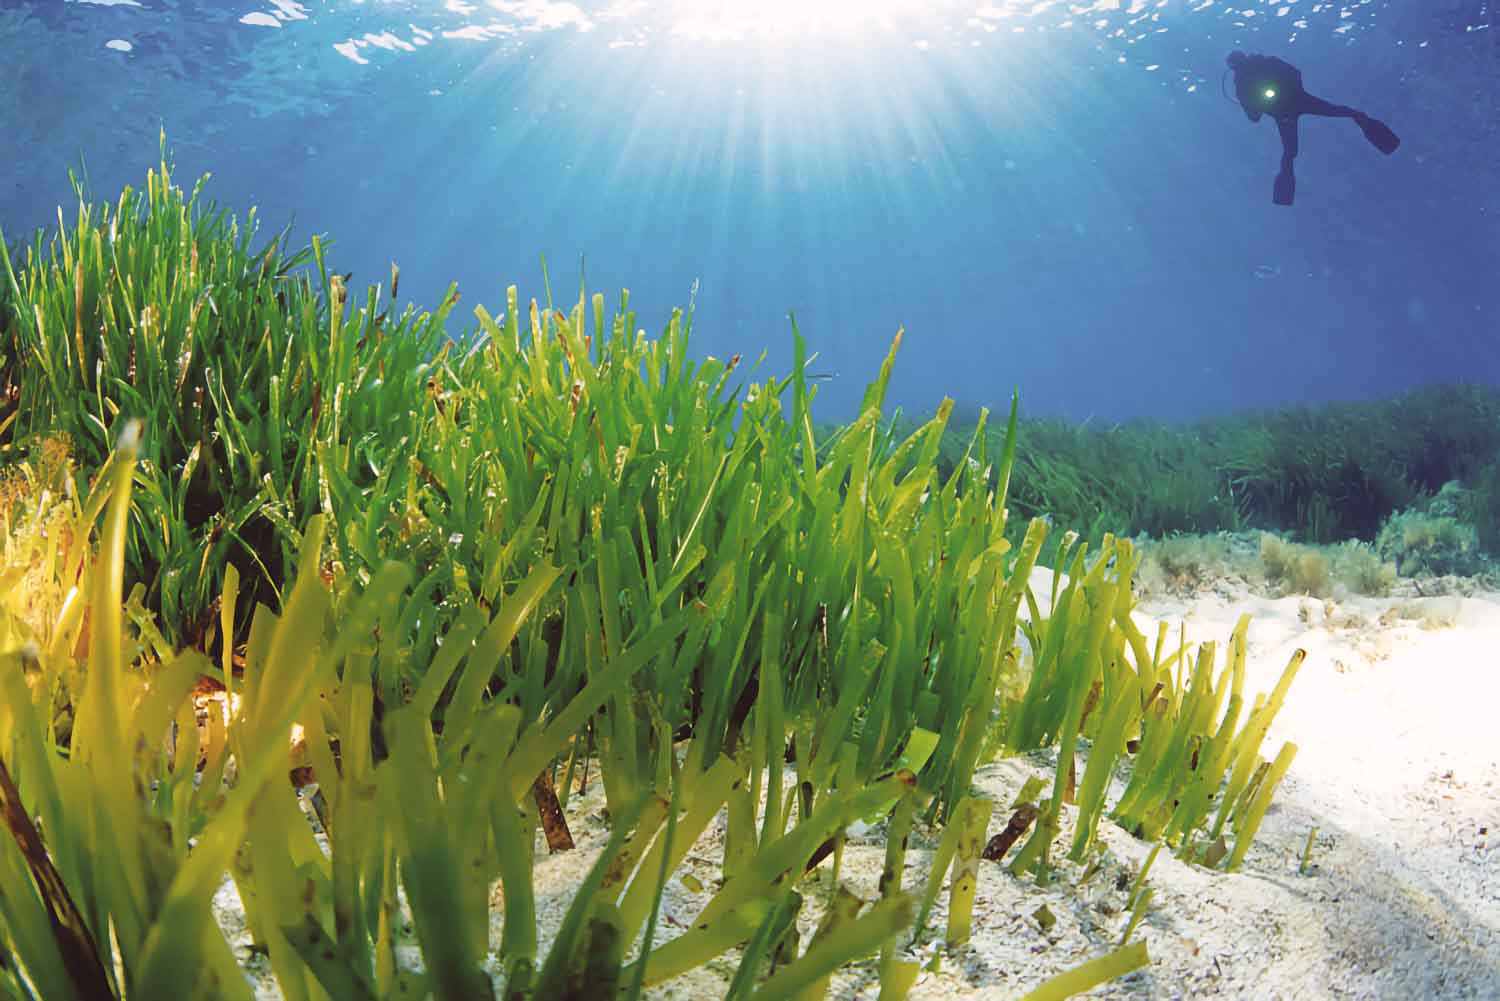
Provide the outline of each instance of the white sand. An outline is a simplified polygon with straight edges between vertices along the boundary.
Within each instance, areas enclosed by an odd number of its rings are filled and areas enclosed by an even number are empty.
[[[1203,880],[1180,864],[1152,868],[1159,918],[1145,935],[1158,962],[1153,984],[1129,992],[1149,996],[1464,998],[1500,999],[1500,854],[1494,833],[1500,811],[1500,594],[1426,599],[1271,600],[1233,593],[1154,603],[1143,610],[1166,621],[1186,621],[1191,638],[1225,637],[1241,612],[1250,611],[1247,687],[1268,691],[1295,648],[1309,655],[1263,748],[1269,755],[1290,739],[1300,750],[1242,872]],[[1227,920],[1236,927],[1234,959],[1229,965],[1181,955],[1181,940]],[[1297,875],[1297,859],[1310,827],[1318,828],[1309,876]],[[1438,623],[1397,617],[1424,612]]]
[[[1153,964],[1087,995],[1102,998],[1389,999],[1500,999],[1500,764],[1500,593],[1433,599],[1265,599],[1224,583],[1193,598],[1153,599],[1140,607],[1142,625],[1153,635],[1152,617],[1187,624],[1189,641],[1226,640],[1239,615],[1249,610],[1247,693],[1271,690],[1295,648],[1309,654],[1261,751],[1270,757],[1289,739],[1301,748],[1240,872],[1227,874],[1190,867],[1163,852],[1150,871],[1153,905],[1135,935],[1148,943]],[[1105,821],[1099,830],[1108,863],[1084,886],[1075,886],[1081,870],[1063,863],[1057,884],[1044,889],[982,862],[972,942],[919,979],[913,999],[1015,998],[1050,976],[1106,952],[1116,944],[1127,920],[1123,882],[1132,877],[1151,848]],[[544,946],[606,837],[597,786],[567,810],[579,850],[548,858],[539,845],[536,889]],[[714,825],[694,849],[686,866],[705,886],[696,894],[675,878],[670,882],[657,940],[681,934],[716,886],[723,827]],[[991,833],[1008,819],[1004,808],[1029,775],[1052,776],[1052,759],[1041,755],[986,765],[975,784],[999,803]],[[867,899],[873,899],[885,848],[882,828],[849,842],[840,878]],[[652,992],[658,999],[720,997],[736,965],[730,955]],[[874,999],[874,964],[865,961],[836,978],[831,997]],[[918,832],[909,851],[906,887],[923,882],[936,832]],[[811,905],[828,891],[827,866],[802,888]],[[1312,827],[1318,828],[1309,873],[1298,873],[1302,848]],[[1057,924],[1045,935],[1030,915],[1046,902]],[[940,934],[945,921],[946,888],[928,927]],[[818,908],[810,906],[801,919],[805,944]],[[261,975],[261,996],[275,996]]]

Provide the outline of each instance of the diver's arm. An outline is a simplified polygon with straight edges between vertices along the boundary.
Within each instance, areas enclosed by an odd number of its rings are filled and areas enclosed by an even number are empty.
[[[1235,80],[1235,91],[1238,102],[1251,122],[1258,122],[1262,113],[1253,100],[1248,75],[1236,73]]]

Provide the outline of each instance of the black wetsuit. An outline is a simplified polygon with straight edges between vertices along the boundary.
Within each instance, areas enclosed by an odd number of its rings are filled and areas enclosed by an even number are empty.
[[[1269,114],[1276,121],[1282,144],[1281,165],[1273,191],[1273,200],[1278,204],[1291,205],[1295,191],[1293,163],[1299,151],[1298,118],[1303,115],[1354,119],[1370,141],[1384,152],[1393,152],[1399,141],[1385,126],[1354,108],[1329,102],[1308,93],[1303,86],[1301,72],[1293,65],[1279,58],[1254,53],[1238,54],[1244,56],[1236,60],[1232,55],[1230,65],[1234,71],[1236,96],[1249,119],[1257,123],[1263,114]]]

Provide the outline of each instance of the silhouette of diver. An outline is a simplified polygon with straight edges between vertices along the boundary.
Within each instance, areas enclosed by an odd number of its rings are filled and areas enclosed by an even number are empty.
[[[1281,58],[1234,50],[1225,61],[1234,74],[1236,98],[1251,121],[1258,122],[1262,114],[1269,114],[1276,121],[1282,144],[1280,170],[1273,185],[1273,203],[1280,205],[1292,205],[1295,193],[1294,160],[1299,152],[1298,119],[1302,114],[1353,119],[1371,144],[1385,154],[1391,154],[1400,146],[1400,140],[1386,124],[1356,109],[1331,103],[1308,93],[1303,87],[1301,71]]]

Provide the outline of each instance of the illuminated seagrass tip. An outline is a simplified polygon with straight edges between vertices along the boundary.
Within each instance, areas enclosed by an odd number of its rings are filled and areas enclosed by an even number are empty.
[[[125,425],[117,439],[117,448],[122,451],[134,451],[139,449],[142,435],[143,422],[138,419],[130,419]]]

